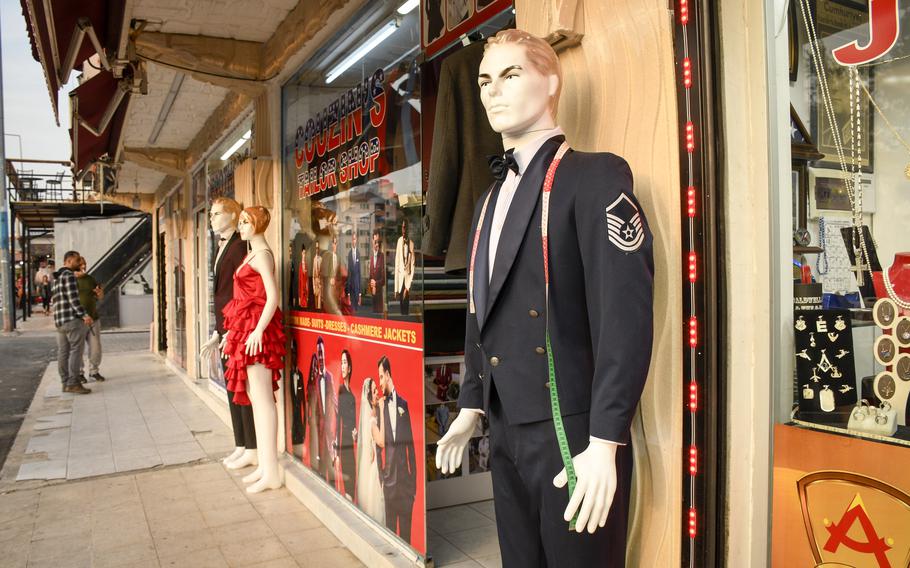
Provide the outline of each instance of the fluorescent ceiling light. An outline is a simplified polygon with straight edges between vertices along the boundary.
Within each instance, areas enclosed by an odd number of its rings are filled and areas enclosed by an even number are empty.
[[[326,74],[326,85],[332,82],[353,65],[359,61],[384,40],[395,32],[398,27],[398,20],[391,20],[370,37],[364,44],[353,52],[332,69]]]
[[[236,141],[220,158],[223,162],[224,161],[228,160],[243,144],[251,138],[251,130],[249,130],[243,134],[241,138]]]
[[[407,14],[416,8],[419,4],[419,0],[407,0],[397,9],[398,13],[403,15]]]

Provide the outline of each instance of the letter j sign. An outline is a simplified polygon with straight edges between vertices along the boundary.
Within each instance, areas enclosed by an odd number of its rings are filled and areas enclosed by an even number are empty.
[[[853,66],[868,63],[883,56],[893,48],[899,36],[899,15],[898,0],[869,0],[869,42],[864,46],[860,46],[856,40],[834,49],[832,53],[835,60],[843,66]]]

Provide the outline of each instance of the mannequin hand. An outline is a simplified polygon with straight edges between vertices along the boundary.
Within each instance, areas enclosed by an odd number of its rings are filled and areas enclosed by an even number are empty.
[[[245,344],[245,354],[252,356],[258,354],[262,349],[262,338],[263,332],[257,328],[251,332]]]
[[[229,330],[223,337],[218,347],[218,348],[221,353],[223,359],[228,359],[228,355],[225,351]]]
[[[602,441],[591,441],[585,450],[573,458],[573,462],[577,477],[577,483],[564,514],[564,519],[569,523],[579,509],[575,530],[579,533],[586,529],[592,534],[597,528],[605,525],[616,489],[616,476],[615,457],[618,444]],[[567,476],[565,468],[552,480],[555,486],[561,488],[567,484]]]
[[[437,443],[437,451],[435,460],[436,466],[443,474],[453,473],[461,464],[465,448],[475,430],[477,423],[480,419],[480,413],[469,409],[462,409],[458,414],[446,433]]]
[[[210,356],[214,349],[219,348],[219,338],[217,332],[213,332],[211,338],[202,345],[200,349],[200,354],[204,359]]]

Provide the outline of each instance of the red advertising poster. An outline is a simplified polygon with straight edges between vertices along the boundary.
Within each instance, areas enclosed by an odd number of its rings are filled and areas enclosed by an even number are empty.
[[[512,0],[421,0],[421,44],[428,58],[438,53],[467,33],[500,12],[513,6]]]
[[[862,567],[893,568],[910,566],[910,469],[910,451],[907,447],[811,430],[789,425],[776,425],[774,439],[774,453],[772,529],[772,568],[806,567]]]
[[[421,553],[426,553],[425,516],[425,461],[423,359],[423,334],[421,325],[415,323],[293,311],[288,319],[292,338],[291,379],[286,390],[287,450],[376,521],[385,526]]]

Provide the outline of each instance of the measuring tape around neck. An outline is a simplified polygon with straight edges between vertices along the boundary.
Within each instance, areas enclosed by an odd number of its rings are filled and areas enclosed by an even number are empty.
[[[553,422],[560,453],[567,475],[569,497],[574,491],[577,479],[560,409],[556,378],[555,365],[549,330],[549,283],[548,217],[550,197],[556,171],[563,157],[569,149],[567,142],[562,142],[549,166],[543,183],[541,212],[541,235],[545,291],[545,310],[546,348],[551,409]],[[469,272],[469,308],[471,313],[476,313],[474,301],[474,272],[476,255],[480,239],[480,235],[492,193],[492,190],[485,199],[474,235]],[[574,530],[577,517],[577,511],[569,526],[569,530]]]

